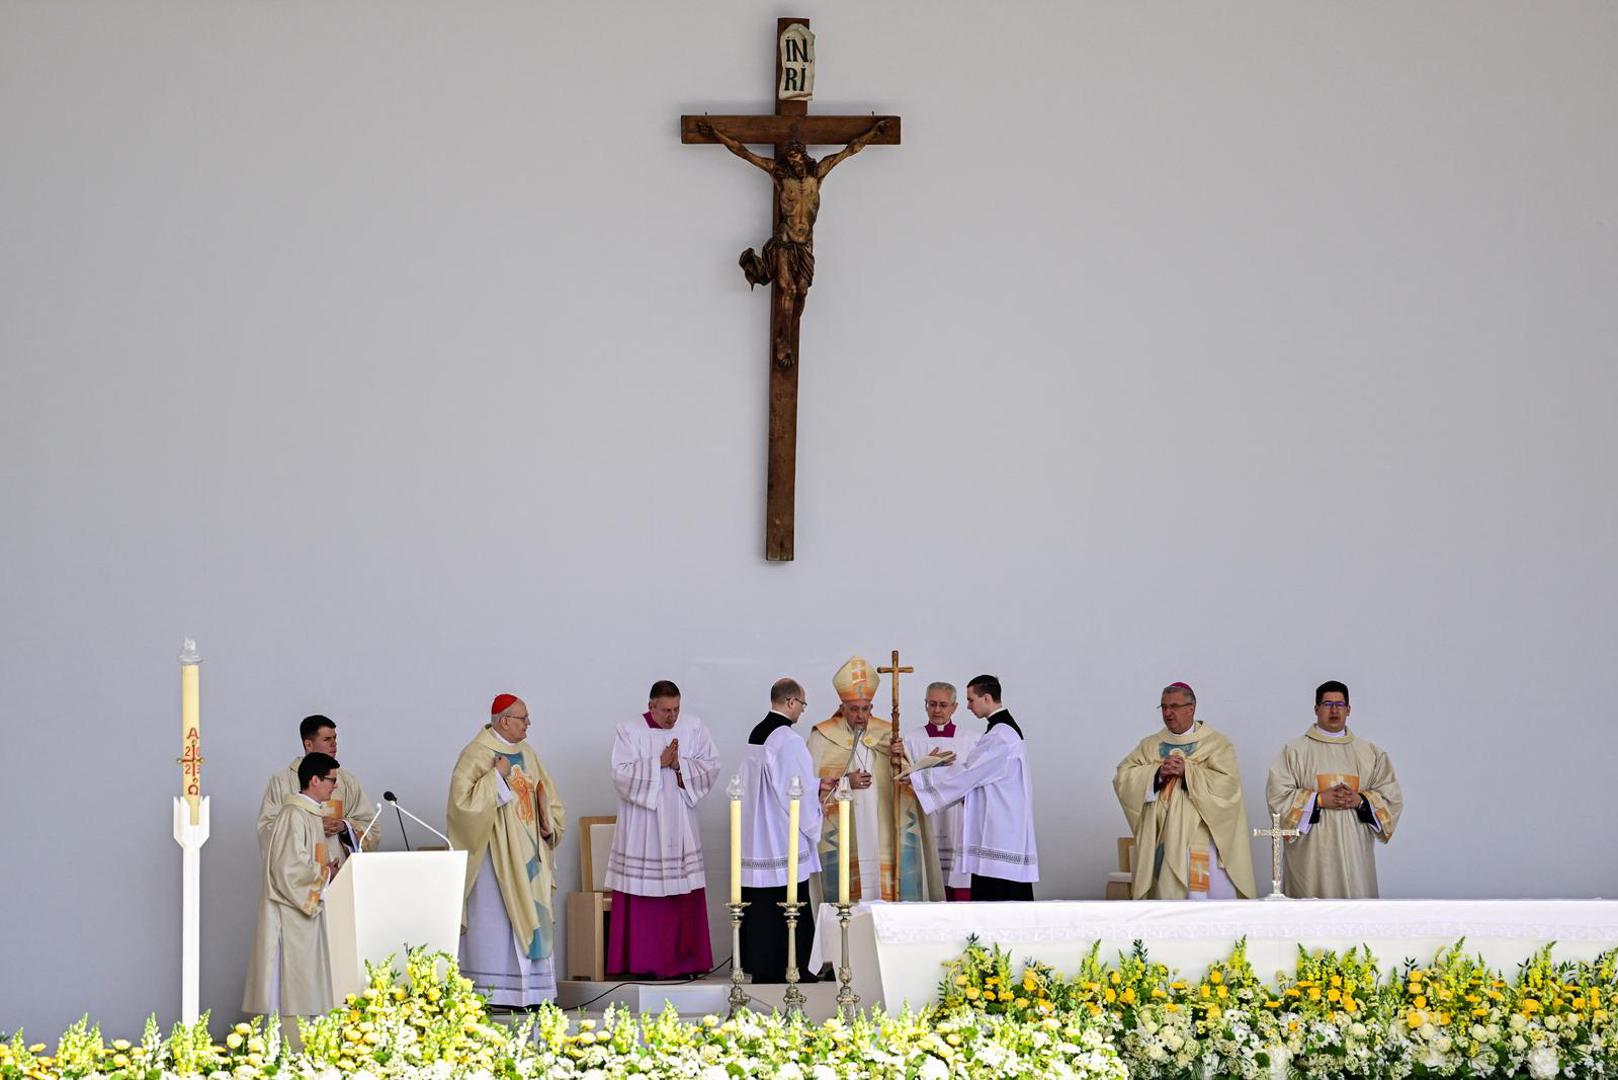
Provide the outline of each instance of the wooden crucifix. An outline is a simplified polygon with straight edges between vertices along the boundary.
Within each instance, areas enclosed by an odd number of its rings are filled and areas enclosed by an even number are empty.
[[[681,143],[717,143],[771,175],[774,191],[771,235],[759,253],[748,247],[738,260],[750,285],[771,285],[770,370],[770,405],[766,502],[765,557],[772,562],[794,559],[799,323],[814,272],[813,229],[819,208],[821,183],[834,166],[871,144],[896,145],[901,141],[899,116],[809,116],[806,109],[813,90],[814,46],[808,18],[779,18],[777,25],[777,101],[774,115],[681,116]],[[808,155],[807,145],[845,144],[842,150],[818,161]],[[769,159],[747,150],[748,145],[772,145],[774,155]]]

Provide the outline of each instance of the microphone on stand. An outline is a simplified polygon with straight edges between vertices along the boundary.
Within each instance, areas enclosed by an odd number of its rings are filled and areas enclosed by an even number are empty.
[[[403,837],[404,829],[402,817],[408,817],[422,826],[439,838],[444,840],[449,850],[456,850],[448,837],[412,813],[403,809],[392,791],[384,791],[383,796],[384,800],[393,806],[397,814],[402,815],[400,822],[401,833]],[[408,838],[404,837],[407,849],[410,850]]]

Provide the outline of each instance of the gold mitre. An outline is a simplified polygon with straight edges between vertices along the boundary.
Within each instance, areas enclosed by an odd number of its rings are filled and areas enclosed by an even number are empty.
[[[868,701],[872,699],[879,685],[879,677],[874,667],[866,660],[857,656],[848,660],[835,674],[833,684],[840,701],[846,702],[855,700]]]

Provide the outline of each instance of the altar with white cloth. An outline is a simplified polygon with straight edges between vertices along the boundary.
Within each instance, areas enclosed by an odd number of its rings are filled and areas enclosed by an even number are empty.
[[[1479,954],[1494,968],[1510,969],[1544,945],[1555,942],[1558,960],[1587,960],[1618,945],[1618,900],[1278,900],[1274,901],[1039,901],[1028,903],[862,903],[855,908],[849,926],[854,988],[862,1007],[919,1008],[933,1001],[946,964],[962,952],[969,936],[1011,950],[1014,966],[1034,958],[1070,975],[1099,940],[1103,959],[1112,959],[1142,940],[1153,959],[1197,976],[1212,962],[1227,957],[1237,939],[1247,938],[1249,959],[1261,977],[1294,970],[1298,947],[1340,950],[1367,945],[1387,971],[1409,957],[1424,962],[1464,937],[1467,952]],[[827,904],[820,909],[810,967],[840,962],[839,929],[834,906]]]

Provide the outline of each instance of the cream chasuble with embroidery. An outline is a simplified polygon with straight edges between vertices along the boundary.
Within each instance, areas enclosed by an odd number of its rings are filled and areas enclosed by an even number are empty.
[[[325,817],[346,819],[352,828],[356,844],[364,836],[363,851],[373,851],[379,846],[383,829],[380,822],[371,828],[379,809],[366,795],[358,778],[344,768],[336,770],[337,784],[330,799],[321,806]],[[299,792],[297,770],[303,759],[300,754],[287,768],[272,775],[267,781],[257,822],[262,854],[266,853],[271,829],[287,796]],[[336,861],[340,867],[350,854],[337,834],[324,837],[327,861]]]
[[[841,715],[835,715],[814,727],[807,741],[817,778],[835,778],[862,770],[872,774],[871,787],[851,791],[850,900],[869,899],[942,900],[944,895],[936,857],[924,832],[924,819],[913,792],[906,788],[899,803],[902,848],[899,854],[900,897],[893,896],[894,830],[895,794],[889,750],[892,723],[872,717],[858,741]],[[823,822],[819,852],[825,896],[836,897],[838,888],[838,815],[834,789],[821,799]]]
[[[461,753],[452,774],[446,820],[452,846],[469,852],[463,899],[471,893],[485,859],[490,861],[516,942],[531,961],[551,957],[553,946],[554,849],[560,844],[565,824],[565,808],[548,773],[529,743],[508,743],[486,726]],[[502,803],[501,779],[494,763],[497,754],[512,764],[504,783],[514,797]],[[541,836],[539,816],[542,812],[551,834],[548,842]]]
[[[326,881],[326,860],[322,859],[324,835],[322,807],[296,791],[285,798],[264,842],[263,878],[254,946],[250,959],[242,1011],[261,1016],[277,1011],[284,1017],[317,1015],[332,1009],[330,970],[326,943],[322,891]]]
[[[1267,785],[1267,802],[1271,813],[1280,813],[1282,828],[1299,828],[1305,835],[1288,839],[1283,874],[1284,891],[1291,898],[1374,898],[1379,895],[1375,866],[1375,847],[1391,839],[1402,810],[1402,792],[1387,753],[1348,730],[1336,737],[1314,725],[1303,736],[1286,744],[1270,768]],[[1359,809],[1318,808],[1318,795],[1341,783],[1364,798]]]
[[[1201,722],[1180,736],[1164,728],[1142,740],[1115,770],[1114,788],[1136,841],[1132,894],[1134,899],[1178,899],[1207,894],[1213,865],[1221,868],[1240,898],[1255,896],[1248,820],[1243,801],[1238,764],[1233,744],[1222,734]],[[1159,789],[1155,785],[1157,771],[1171,753],[1185,757],[1184,779],[1174,778]]]

